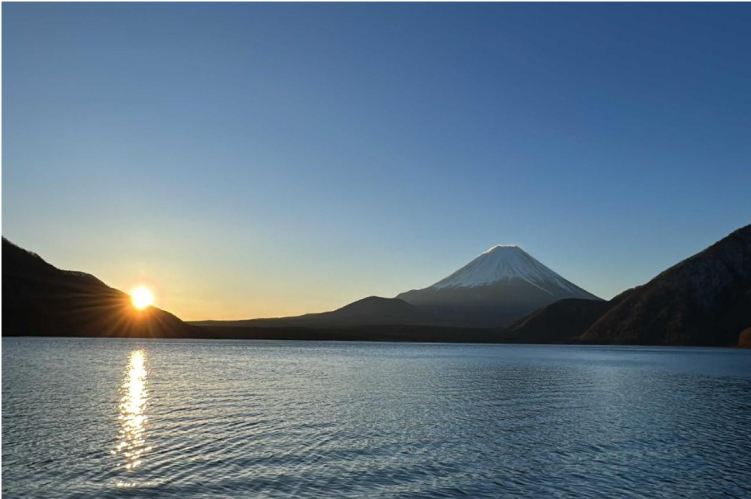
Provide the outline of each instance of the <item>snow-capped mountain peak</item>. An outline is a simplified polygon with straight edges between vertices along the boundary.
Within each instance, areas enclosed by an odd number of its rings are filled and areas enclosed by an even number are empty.
[[[483,254],[488,254],[497,250],[510,249],[517,249],[523,251],[518,245],[496,245],[483,252]]]
[[[431,288],[437,289],[459,287],[471,287],[482,286],[512,279],[521,279],[551,294],[555,292],[554,288],[561,289],[576,294],[583,290],[572,284],[538,261],[517,245],[498,245],[489,249],[468,264],[449,276],[434,284]]]
[[[569,298],[600,300],[595,296],[565,279],[538,261],[519,246],[498,245],[490,248],[469,263],[447,277],[426,288],[413,290],[401,293],[397,297],[448,323],[468,325],[497,326],[507,324],[556,301]]]

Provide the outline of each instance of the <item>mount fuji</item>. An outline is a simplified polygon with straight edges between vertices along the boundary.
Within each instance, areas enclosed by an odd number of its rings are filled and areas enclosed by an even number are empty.
[[[424,311],[442,322],[458,325],[485,326],[504,326],[542,307],[562,299],[573,298],[601,301],[599,298],[565,279],[538,261],[518,246],[507,246],[499,245],[488,250],[449,276],[424,289],[414,290],[399,294],[398,298]]]

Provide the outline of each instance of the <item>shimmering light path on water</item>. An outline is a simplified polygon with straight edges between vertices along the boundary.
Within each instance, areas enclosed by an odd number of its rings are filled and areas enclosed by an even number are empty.
[[[751,488],[751,351],[724,349],[332,343],[8,338],[3,339],[2,491],[5,498],[49,498],[152,497],[183,498],[270,497],[682,497],[750,497]]]
[[[120,413],[121,429],[119,435],[119,440],[115,451],[123,456],[125,469],[132,470],[138,467],[142,462],[142,455],[152,449],[146,446],[145,427],[147,420],[145,413],[148,396],[146,385],[146,355],[144,350],[138,349],[130,354],[126,369],[125,381],[122,387],[123,394],[120,405]]]

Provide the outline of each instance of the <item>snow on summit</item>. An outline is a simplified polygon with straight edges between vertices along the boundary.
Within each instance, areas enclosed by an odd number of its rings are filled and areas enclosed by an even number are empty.
[[[508,324],[558,300],[573,298],[578,299],[599,300],[599,298],[565,279],[538,261],[518,246],[505,246],[499,245],[489,249],[455,272],[427,288],[410,290],[396,296],[447,323],[480,326],[500,326]]]
[[[516,278],[521,279],[547,292],[552,294],[552,288],[563,289],[577,295],[580,289],[538,261],[518,246],[510,245],[498,245],[489,249],[468,264],[449,276],[434,284],[431,288],[436,289],[459,287],[473,287],[486,285]]]

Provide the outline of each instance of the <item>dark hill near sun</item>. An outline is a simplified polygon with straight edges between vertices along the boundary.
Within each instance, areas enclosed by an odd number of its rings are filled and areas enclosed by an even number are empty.
[[[61,270],[47,263],[40,257],[15,245],[3,238],[2,249],[2,336],[61,336],[178,337],[188,336],[196,330],[171,314],[153,307],[138,311],[132,306],[130,296],[105,284],[94,276],[81,272]]]

